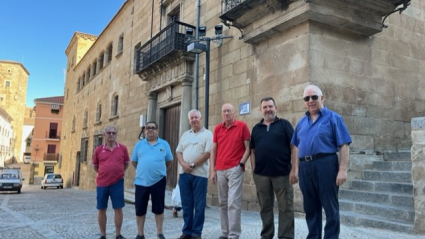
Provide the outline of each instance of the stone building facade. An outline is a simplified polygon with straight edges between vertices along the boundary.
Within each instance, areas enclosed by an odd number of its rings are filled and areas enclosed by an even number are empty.
[[[214,26],[223,22],[232,27],[225,26],[222,35],[234,37],[225,40],[219,45],[211,41],[209,72],[209,92],[208,129],[221,122],[220,110],[223,103],[230,102],[238,109],[240,105],[249,105],[249,114],[236,114],[237,119],[246,121],[251,127],[262,118],[259,108],[260,99],[270,95],[276,99],[279,116],[286,118],[295,126],[305,110],[301,99],[303,88],[308,84],[316,84],[323,89],[326,107],[341,113],[353,138],[349,180],[357,179],[387,152],[408,152],[411,146],[410,120],[425,113],[425,42],[425,3],[415,0],[400,14],[389,15],[383,24],[383,18],[398,7],[403,7],[403,1],[389,0],[368,1],[313,0],[285,1],[270,0],[264,1],[242,0],[232,1],[157,0],[153,1],[126,1],[100,35],[96,36],[76,32],[66,50],[68,62],[65,90],[62,160],[61,170],[67,187],[78,186],[83,189],[94,190],[96,175],[90,163],[94,148],[103,142],[101,132],[106,125],[118,126],[118,141],[128,146],[130,153],[140,136],[140,128],[147,119],[159,122],[159,134],[175,148],[180,135],[189,128],[186,116],[188,111],[196,106],[205,114],[205,98],[206,60],[205,53],[199,54],[199,67],[195,69],[195,55],[186,51],[187,40],[184,35],[187,28],[195,29],[198,3],[200,3],[200,24],[207,27],[206,36],[215,37]],[[247,210],[258,210],[254,182],[248,169],[245,176],[243,206]],[[176,183],[177,161],[168,172],[167,184],[171,189]],[[216,187],[209,184],[208,199],[210,204],[217,205]],[[133,188],[134,169],[130,167],[126,174],[125,188]],[[300,191],[296,190],[296,210],[302,210]]]
[[[14,134],[11,146],[13,153],[12,157],[14,157],[18,162],[22,160],[21,148],[22,136],[26,105],[25,107],[29,72],[21,63],[17,62],[0,60],[0,107],[4,109],[7,113],[13,117],[12,125]]]

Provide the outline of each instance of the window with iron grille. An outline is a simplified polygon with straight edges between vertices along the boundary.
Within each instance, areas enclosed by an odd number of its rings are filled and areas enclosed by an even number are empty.
[[[112,99],[111,106],[111,116],[117,116],[118,114],[118,109],[119,97],[118,95],[114,95]]]
[[[87,70],[86,77],[86,81],[87,83],[90,79],[91,77],[90,73],[91,75],[91,71],[90,66]]]
[[[118,46],[118,50],[117,52],[118,54],[123,52],[124,37],[124,33],[122,33],[119,37]]]
[[[108,46],[107,51],[107,63],[111,62],[112,60],[113,47],[113,43],[112,43]]]
[[[85,71],[82,76],[82,85],[84,86],[86,83]]]
[[[103,52],[99,55],[98,62],[99,68],[98,68],[99,70],[103,68],[104,66],[104,52]]]
[[[92,66],[93,72],[93,77],[96,75],[97,71],[97,59],[93,62]]]
[[[77,93],[81,88],[80,83],[81,85],[81,80],[79,77],[77,84]]]

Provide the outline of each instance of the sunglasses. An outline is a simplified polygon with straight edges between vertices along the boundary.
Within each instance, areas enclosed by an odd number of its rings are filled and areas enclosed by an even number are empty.
[[[146,130],[156,130],[158,128],[154,127],[146,127]]]
[[[302,99],[306,102],[310,101],[310,98],[314,101],[318,100],[319,96],[318,95],[315,95],[311,96],[307,96]]]
[[[105,134],[111,135],[115,135],[117,133],[115,132],[108,132]]]

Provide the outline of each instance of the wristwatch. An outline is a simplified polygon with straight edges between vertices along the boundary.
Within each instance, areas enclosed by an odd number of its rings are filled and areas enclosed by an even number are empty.
[[[243,168],[244,168],[245,164],[243,163],[239,163],[239,166]]]
[[[190,166],[191,168],[195,168],[195,164],[193,163],[191,163]]]

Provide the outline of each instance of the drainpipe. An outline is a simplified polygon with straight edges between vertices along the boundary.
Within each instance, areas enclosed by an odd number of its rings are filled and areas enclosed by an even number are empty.
[[[153,22],[154,6],[154,0],[152,0],[151,3],[151,26],[150,37],[152,40],[153,28]]]
[[[194,95],[195,103],[194,108],[197,109],[198,109],[198,100],[199,78],[199,54],[197,54],[195,55],[194,72],[194,81],[195,79],[194,86],[195,90],[194,91]],[[199,35],[198,31],[200,23],[200,0],[197,0],[196,20],[196,24],[195,39],[198,40],[199,40]],[[203,116],[206,117],[208,116]]]

